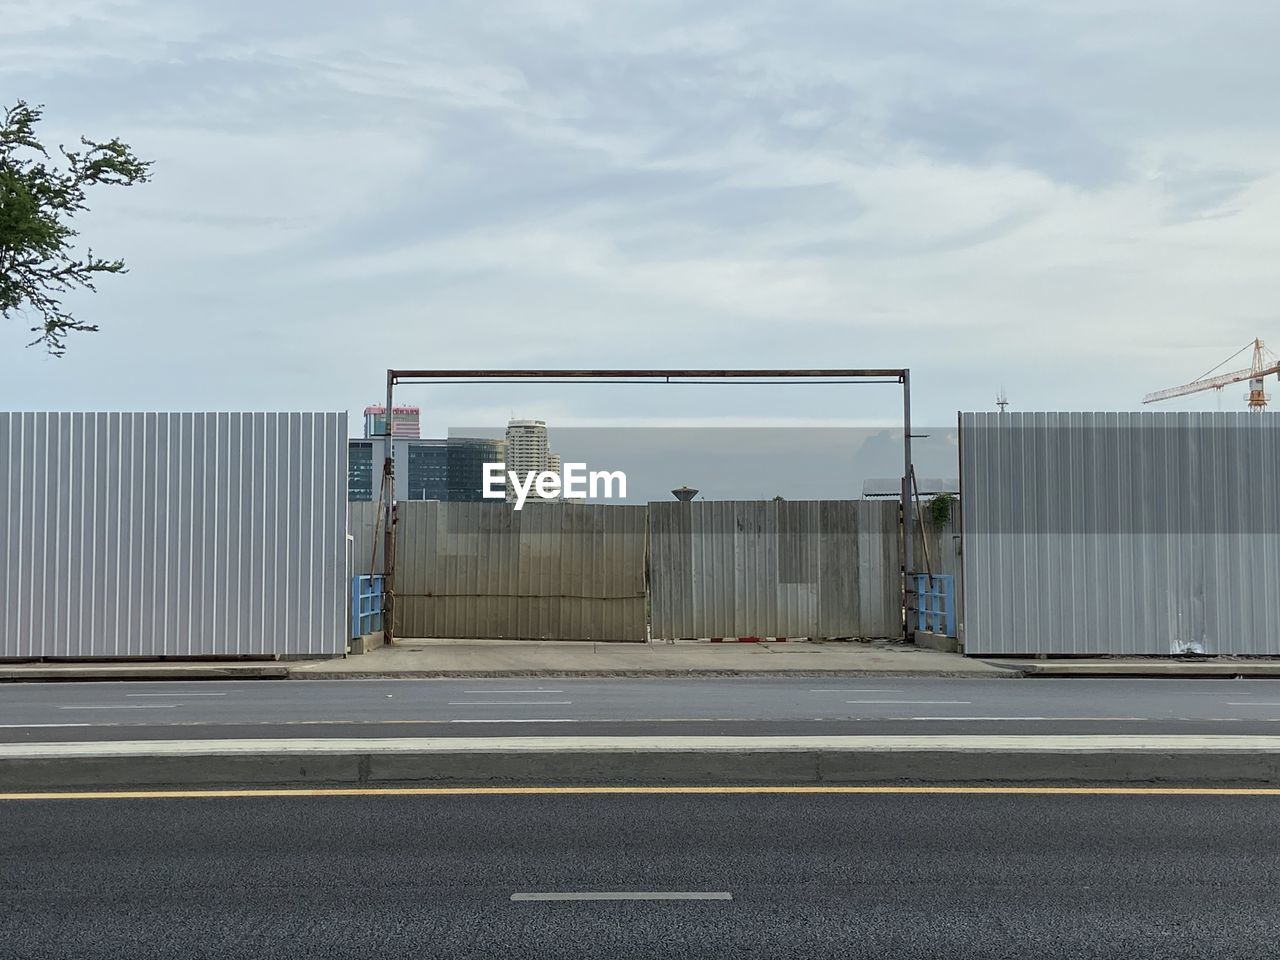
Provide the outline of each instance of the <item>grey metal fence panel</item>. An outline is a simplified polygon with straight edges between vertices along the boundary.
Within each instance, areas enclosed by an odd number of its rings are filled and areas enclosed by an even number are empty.
[[[402,637],[557,639],[640,642],[646,638],[645,553],[645,507],[615,504],[528,503],[518,512],[505,503],[426,502],[397,503],[394,585],[395,636]]]
[[[346,645],[346,413],[0,413],[0,638],[0,658],[80,658],[340,654]]]
[[[383,522],[383,505],[377,502],[350,502],[348,506],[348,532],[351,537],[349,559],[351,576],[363,576],[383,572],[384,563]]]
[[[989,654],[1280,654],[1280,482],[1280,413],[962,413],[960,423],[966,652]]]
[[[665,501],[649,503],[650,540],[651,632],[657,638],[765,636],[812,637],[885,637],[901,635],[899,536],[896,504],[870,501]]]

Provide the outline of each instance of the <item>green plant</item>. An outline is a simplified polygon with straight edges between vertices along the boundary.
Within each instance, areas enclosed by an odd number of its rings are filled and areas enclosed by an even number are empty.
[[[935,526],[942,526],[950,520],[953,514],[953,505],[955,501],[955,495],[948,493],[943,493],[932,498],[927,505],[928,517]]]

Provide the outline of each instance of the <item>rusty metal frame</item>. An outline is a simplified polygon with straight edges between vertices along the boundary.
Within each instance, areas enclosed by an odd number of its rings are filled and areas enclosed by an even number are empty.
[[[520,381],[526,380],[603,382],[771,380],[817,380],[862,383],[901,383],[903,393],[903,443],[904,465],[901,494],[902,548],[903,567],[901,581],[904,638],[910,634],[906,616],[910,575],[913,571],[912,542],[913,504],[910,487],[912,477],[910,375],[909,368],[777,369],[736,369],[722,370],[674,369],[488,369],[456,370],[398,369],[388,368],[386,383],[386,421],[384,479],[389,491],[394,491],[393,431],[394,388],[398,384],[414,383]],[[384,627],[390,640],[393,627],[394,573],[393,495],[388,495],[385,507],[384,554]]]

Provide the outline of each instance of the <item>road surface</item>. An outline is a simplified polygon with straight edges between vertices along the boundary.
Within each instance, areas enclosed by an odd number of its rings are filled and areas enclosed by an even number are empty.
[[[1101,733],[1280,734],[1280,680],[856,678],[602,679],[501,678],[497,679],[40,683],[0,685],[0,742],[216,737],[527,735],[859,735],[957,733],[1006,735]]]
[[[185,957],[308,958],[721,958],[1201,958],[1274,957],[1280,937],[1280,796],[894,795],[646,795],[400,796],[18,801],[0,802],[0,955],[27,958]]]

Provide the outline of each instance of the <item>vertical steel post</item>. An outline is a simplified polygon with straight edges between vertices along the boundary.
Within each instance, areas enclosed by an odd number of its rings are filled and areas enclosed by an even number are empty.
[[[392,432],[393,414],[393,392],[395,380],[395,372],[389,369],[387,374],[386,403],[384,423],[385,434],[383,480],[385,486],[384,521],[384,555],[383,624],[386,640],[391,641],[393,624],[392,609],[394,593],[393,578],[394,537],[393,532],[393,507],[395,496],[395,485]]]
[[[910,638],[912,631],[908,614],[911,582],[910,577],[914,571],[913,548],[913,499],[911,493],[912,478],[911,425],[911,402],[909,369],[904,369],[902,373],[903,396],[904,460],[904,472],[902,482],[903,564],[902,591],[904,639]]]

